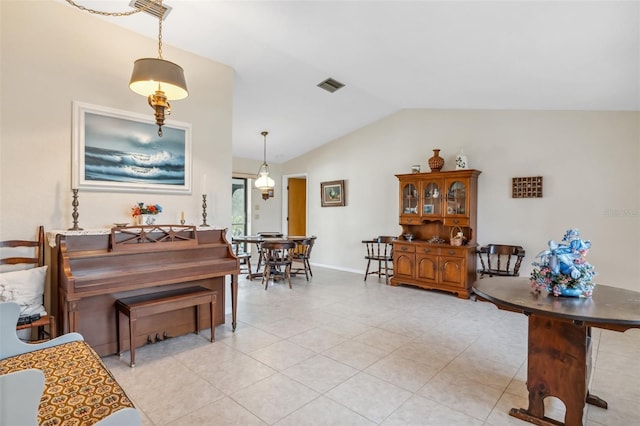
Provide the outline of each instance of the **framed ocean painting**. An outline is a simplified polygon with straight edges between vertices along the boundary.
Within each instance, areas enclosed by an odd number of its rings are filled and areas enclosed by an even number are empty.
[[[82,189],[139,192],[144,191],[167,193],[191,193],[191,124],[168,120],[163,127],[163,136],[159,136],[153,115],[144,115],[73,101],[72,187]]]

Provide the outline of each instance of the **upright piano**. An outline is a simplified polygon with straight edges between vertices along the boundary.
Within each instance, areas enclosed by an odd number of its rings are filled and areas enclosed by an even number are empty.
[[[177,225],[151,225],[147,226],[117,227],[105,233],[78,235],[61,233],[55,236],[56,242],[51,261],[53,268],[52,275],[57,282],[52,287],[52,308],[58,317],[59,333],[78,331],[100,356],[117,353],[117,339],[115,301],[120,298],[187,287],[196,285],[216,290],[218,294],[215,324],[225,323],[225,276],[230,276],[232,312],[232,326],[235,331],[239,264],[226,238],[226,229],[203,228]],[[139,319],[137,327],[136,346],[195,331],[195,319],[193,307]],[[200,309],[200,323],[209,323],[209,309]]]

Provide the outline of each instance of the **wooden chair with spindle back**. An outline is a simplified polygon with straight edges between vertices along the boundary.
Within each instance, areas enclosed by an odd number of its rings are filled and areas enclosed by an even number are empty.
[[[519,271],[522,261],[525,256],[525,251],[522,246],[495,244],[489,244],[479,248],[477,251],[481,266],[482,267],[476,271],[480,274],[480,278],[497,276],[508,277],[515,277],[519,276]]]
[[[285,240],[276,240],[272,241],[266,241],[261,244],[261,253],[264,263],[264,269],[262,282],[265,286],[265,290],[268,288],[269,280],[281,277],[288,280],[289,288],[292,289],[290,274],[293,256],[296,245],[295,241]]]
[[[50,339],[56,337],[56,321],[53,315],[41,315],[36,319],[39,311],[45,313],[44,308],[44,290],[46,282],[46,268],[44,264],[45,237],[43,226],[39,226],[37,241],[29,240],[12,240],[0,241],[0,265],[27,265],[20,269],[13,269],[0,273],[0,301],[14,301],[21,305],[20,320],[25,319],[25,323],[18,322],[17,330],[37,328],[37,338],[42,341],[47,333]],[[45,328],[49,328],[48,333]]]
[[[298,242],[293,255],[291,273],[295,275],[295,274],[304,272],[307,281],[309,280],[309,276],[313,277],[309,261],[314,243],[317,237],[315,235]],[[295,265],[300,264],[302,265]]]
[[[367,252],[365,256],[367,263],[364,279],[365,282],[368,276],[373,274],[378,276],[379,278],[384,276],[386,284],[389,284],[389,279],[393,274],[393,241],[397,238],[392,236],[380,236],[371,240],[363,240],[362,243],[365,244]],[[370,270],[371,263],[377,264],[377,270]]]
[[[245,272],[243,269],[243,265],[246,269],[246,273],[251,274],[251,253],[247,252],[245,248],[245,244],[240,242],[234,241],[232,239],[232,249],[235,256],[239,259],[240,265],[240,273]]]

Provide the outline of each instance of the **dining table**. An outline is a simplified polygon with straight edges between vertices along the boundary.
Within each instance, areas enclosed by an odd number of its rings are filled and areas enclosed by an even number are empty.
[[[586,403],[603,408],[608,408],[607,402],[591,393],[588,388],[592,365],[592,344],[591,327],[623,332],[631,328],[640,328],[640,292],[598,284],[591,297],[557,297],[545,291],[533,291],[528,277],[511,278],[497,277],[477,280],[472,287],[477,299],[492,303],[500,309],[521,313],[528,317],[528,351],[526,384],[529,397],[528,408],[511,408],[509,415],[539,426],[583,426],[583,410]],[[564,422],[545,416],[544,398],[554,396],[563,402],[566,409]],[[634,367],[621,365],[621,369]]]
[[[254,244],[257,250],[258,256],[258,261],[254,272],[249,271],[246,277],[247,279],[251,280],[255,278],[261,278],[264,272],[260,270],[264,262],[263,261],[261,251],[261,246],[264,241],[292,241],[298,243],[312,237],[307,236],[291,235],[292,236],[287,235],[282,237],[268,237],[260,235],[241,235],[232,237],[232,240],[237,243]]]

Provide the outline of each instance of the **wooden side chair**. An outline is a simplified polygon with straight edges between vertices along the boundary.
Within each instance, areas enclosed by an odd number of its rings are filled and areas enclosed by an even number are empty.
[[[244,247],[244,243],[237,242],[232,240],[232,249],[235,256],[239,259],[240,265],[240,273],[245,272],[251,275],[251,253],[247,252]],[[242,269],[245,267],[246,271]]]
[[[283,237],[283,233],[282,232],[274,231],[261,231],[263,232],[259,232],[256,234],[264,238],[281,238]]]
[[[26,240],[14,240],[0,241],[0,265],[10,265],[21,267],[20,269],[12,268],[8,271],[0,273],[0,302],[14,302],[20,305],[20,316],[18,321],[17,330],[37,328],[37,340],[44,340],[48,334],[49,338],[56,338],[56,325],[55,316],[47,315],[44,305],[44,297],[46,281],[47,268],[44,264],[45,238],[43,225],[38,227],[38,241]],[[49,329],[47,333],[45,326]]]
[[[279,240],[275,241],[266,241],[261,244],[261,253],[264,263],[264,270],[261,284],[265,284],[265,290],[268,290],[268,284],[270,279],[275,279],[279,277],[288,280],[289,288],[292,288],[290,275],[293,256],[296,246],[295,241],[285,240]]]
[[[283,233],[278,231],[262,231],[257,233],[258,236],[262,238],[283,238]],[[258,260],[258,264],[256,270],[258,271],[262,265],[263,261],[262,252],[258,244],[259,253]]]
[[[480,278],[497,276],[514,277],[519,276],[519,271],[522,261],[525,256],[525,251],[521,246],[494,244],[489,244],[479,248],[477,251],[479,257],[481,268],[476,271],[480,274]]]
[[[396,237],[388,236],[380,236],[371,240],[363,240],[362,242],[366,247],[366,253],[365,257],[367,264],[364,279],[365,283],[368,276],[373,274],[378,276],[378,278],[384,276],[387,285],[390,277],[393,276],[393,242]],[[370,270],[371,263],[377,264],[377,270]]]
[[[313,236],[298,242],[294,251],[292,262],[292,266],[291,273],[295,275],[295,274],[304,272],[307,281],[309,280],[309,276],[313,277],[309,261],[316,236]]]

